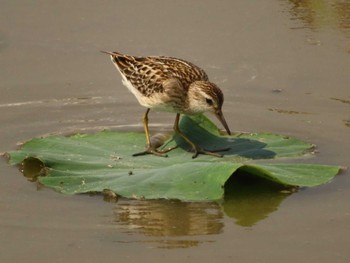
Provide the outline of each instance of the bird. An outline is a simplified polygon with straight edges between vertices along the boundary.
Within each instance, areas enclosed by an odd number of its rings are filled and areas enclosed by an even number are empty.
[[[201,114],[205,112],[212,112],[220,121],[228,134],[232,135],[222,112],[224,97],[223,93],[217,85],[209,81],[208,77],[204,70],[190,62],[185,60],[172,57],[162,56],[134,56],[108,51],[100,51],[103,53],[110,55],[111,61],[120,73],[122,78],[122,82],[136,98],[141,105],[147,108],[143,118],[143,123],[147,145],[146,150],[132,155],[137,156],[151,154],[158,156],[167,157],[167,153],[175,147],[169,149],[161,150],[152,145],[148,124],[148,115],[151,109],[155,111],[163,111],[176,113],[173,130],[190,145],[193,153],[192,158],[196,158],[199,154],[223,157],[218,152],[226,151],[230,148],[211,150],[204,149],[192,142],[180,129],[179,125],[180,115],[192,115]]]

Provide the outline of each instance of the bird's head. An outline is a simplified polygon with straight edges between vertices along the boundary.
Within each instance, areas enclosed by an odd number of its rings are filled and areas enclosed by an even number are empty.
[[[230,130],[223,115],[222,110],[222,106],[224,101],[224,97],[222,91],[215,84],[208,81],[195,81],[189,86],[188,95],[188,100],[189,110],[193,113],[201,113],[209,111],[215,114],[222,124],[226,130],[228,134],[231,134]]]

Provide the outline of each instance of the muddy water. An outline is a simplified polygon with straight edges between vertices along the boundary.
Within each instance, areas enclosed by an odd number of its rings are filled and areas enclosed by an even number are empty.
[[[0,3],[0,92],[0,152],[14,149],[17,143],[43,134],[98,130],[105,128],[141,130],[140,119],[144,111],[124,87],[109,60],[99,50],[115,50],[137,55],[169,55],[190,60],[204,68],[212,80],[222,88],[225,94],[224,113],[232,131],[265,131],[295,136],[316,144],[319,152],[317,158],[304,161],[348,166],[350,158],[350,1],[332,0],[276,1],[203,1],[199,4],[192,1],[76,1],[72,2],[42,1],[31,2],[9,1]],[[49,259],[54,262],[212,262],[216,261],[263,262],[348,262],[350,227],[350,171],[344,172],[331,183],[321,187],[303,190],[290,195],[270,195],[271,191],[260,190],[253,196],[236,195],[228,197],[224,203],[187,203],[158,201],[146,202],[121,200],[117,203],[104,202],[101,196],[64,196],[26,181],[16,169],[0,161],[0,262],[45,262]],[[154,131],[171,127],[174,115],[154,113],[150,116]]]

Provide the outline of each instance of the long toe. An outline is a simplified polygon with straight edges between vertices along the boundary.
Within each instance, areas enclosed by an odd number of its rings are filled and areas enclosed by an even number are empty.
[[[163,157],[167,157],[169,156],[165,153],[169,151],[159,151],[156,149],[152,147],[148,147],[146,150],[138,153],[133,154],[132,156],[134,157],[150,154],[152,154],[156,156]]]
[[[224,156],[222,155],[217,153],[217,152],[226,151],[230,148],[226,149],[227,148],[218,150],[211,151],[205,150],[201,148],[197,147],[191,151],[195,152],[194,153],[192,156],[193,159],[197,158],[199,154],[208,155],[216,157],[221,158]]]
[[[155,150],[159,153],[164,153],[162,154],[167,153],[179,147],[177,146],[173,146],[175,147],[171,147],[166,149],[161,150],[157,149]]]
[[[192,154],[192,159],[193,159],[197,158],[200,152],[197,150],[195,150],[193,156]]]

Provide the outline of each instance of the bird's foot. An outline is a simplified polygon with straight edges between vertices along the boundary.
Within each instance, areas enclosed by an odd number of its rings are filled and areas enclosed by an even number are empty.
[[[168,157],[167,153],[176,148],[177,148],[177,146],[162,150],[160,150],[152,146],[148,146],[145,151],[144,151],[137,153],[136,153],[131,156],[135,157],[144,155],[151,154],[161,157]]]
[[[192,151],[194,154],[192,156],[193,159],[197,158],[199,154],[208,155],[220,158],[224,157],[222,155],[217,152],[221,152],[230,150],[229,146],[228,148],[227,148],[211,150],[210,151],[205,149],[203,149],[198,146],[197,146],[193,148]]]

